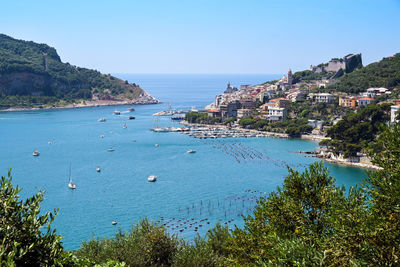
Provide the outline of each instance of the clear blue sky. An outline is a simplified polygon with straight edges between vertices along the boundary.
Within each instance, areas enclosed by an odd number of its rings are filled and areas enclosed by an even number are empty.
[[[400,0],[303,0],[299,1],[269,0],[192,0],[182,1],[166,0],[114,1],[90,0],[47,1],[35,0],[2,0],[0,6],[0,32],[16,38],[49,44],[57,49],[63,61],[79,66],[97,69],[106,73],[284,73],[289,67],[296,71],[308,68],[310,64],[316,64],[327,61],[333,57],[342,57],[349,53],[363,53],[363,63],[367,64],[400,51]]]

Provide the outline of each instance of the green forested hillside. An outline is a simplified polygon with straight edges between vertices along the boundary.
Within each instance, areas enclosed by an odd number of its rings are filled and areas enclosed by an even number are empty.
[[[78,99],[91,99],[94,94],[106,94],[113,98],[134,99],[144,91],[135,84],[130,84],[126,82],[109,75],[105,75],[95,70],[78,67],[62,62],[55,49],[45,44],[40,44],[29,41],[17,40],[6,35],[0,34],[0,108],[11,106],[22,106],[51,103],[59,100],[72,101]]]
[[[345,74],[344,76],[340,77],[339,82],[329,87],[329,89],[335,89],[339,91],[350,93],[358,93],[372,87],[384,87],[390,89],[392,89],[400,85],[400,53],[398,53],[393,56],[385,58],[378,62],[372,63],[362,68],[354,70],[352,73]]]

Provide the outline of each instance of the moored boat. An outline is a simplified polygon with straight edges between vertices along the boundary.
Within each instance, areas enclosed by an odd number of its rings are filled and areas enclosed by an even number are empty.
[[[100,122],[105,122],[106,120],[106,118],[102,117],[104,118],[101,118],[97,121]]]
[[[152,175],[148,177],[148,182],[155,182],[157,180],[157,176],[153,175]]]
[[[40,154],[40,152],[36,150],[33,152],[33,156],[39,156]]]
[[[71,174],[71,165],[70,163],[69,176],[69,180],[68,187],[71,189],[76,189],[76,183],[75,185],[72,181]]]
[[[189,150],[186,152],[190,154],[191,153],[196,153],[196,150]]]

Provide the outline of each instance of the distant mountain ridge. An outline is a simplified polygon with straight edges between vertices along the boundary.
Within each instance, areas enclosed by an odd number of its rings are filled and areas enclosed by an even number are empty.
[[[72,103],[83,100],[92,101],[99,100],[120,101],[125,100],[144,104],[159,103],[156,99],[152,97],[134,83],[128,83],[110,75],[106,75],[94,70],[74,66],[68,63],[63,63],[57,53],[56,49],[45,44],[40,44],[30,41],[18,40],[4,34],[0,34],[0,108],[15,107],[31,107],[55,104],[60,101],[67,103]]]

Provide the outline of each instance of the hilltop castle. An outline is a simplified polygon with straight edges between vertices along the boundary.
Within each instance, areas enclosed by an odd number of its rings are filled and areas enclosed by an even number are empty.
[[[311,65],[310,70],[317,73],[324,72],[337,72],[340,70],[344,71],[344,72],[348,73],[352,72],[355,68],[362,67],[361,53],[359,54],[349,54],[342,58],[337,58],[331,59],[328,63],[315,66]]]

